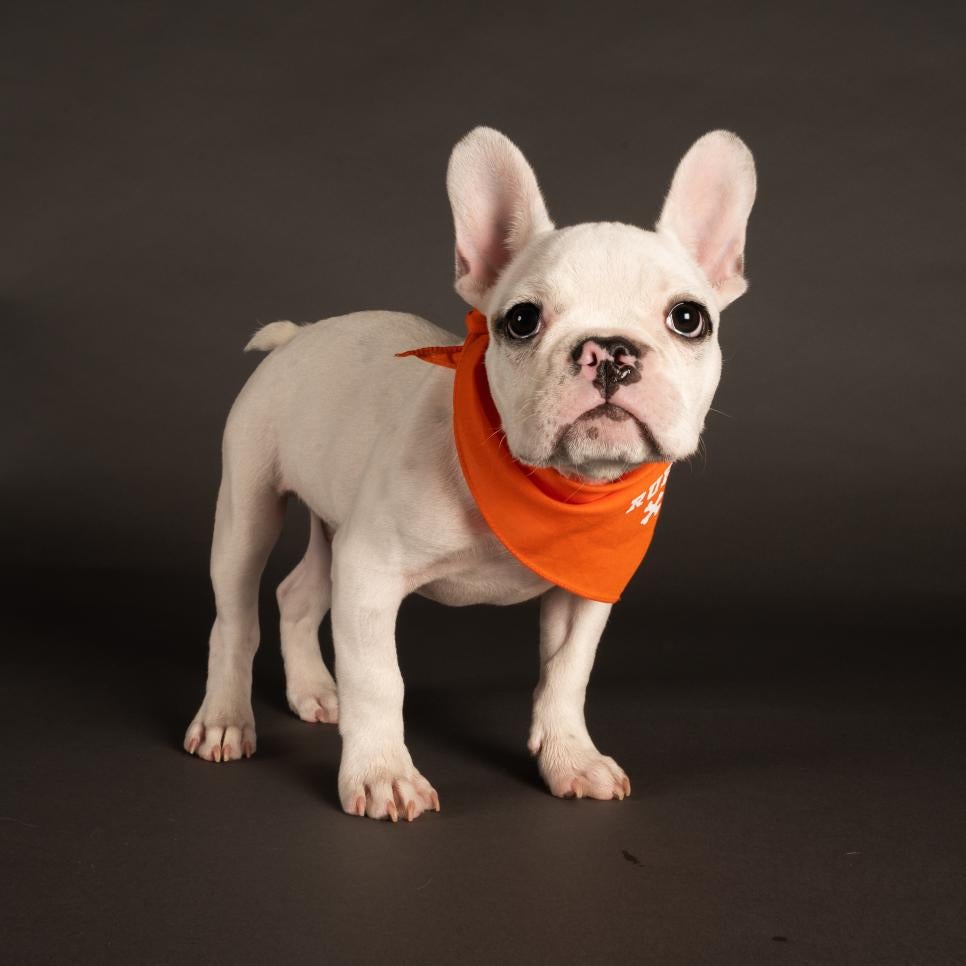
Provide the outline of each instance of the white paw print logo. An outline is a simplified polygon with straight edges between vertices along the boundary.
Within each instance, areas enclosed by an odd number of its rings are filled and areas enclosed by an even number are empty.
[[[632,500],[625,514],[629,513],[644,506],[644,512],[640,521],[642,526],[647,525],[658,515],[662,504],[670,468],[669,466],[648,488]]]

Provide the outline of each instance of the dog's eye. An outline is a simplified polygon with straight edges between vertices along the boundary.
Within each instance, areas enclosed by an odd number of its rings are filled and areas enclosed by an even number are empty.
[[[513,340],[525,340],[533,337],[541,328],[541,311],[538,305],[528,302],[515,304],[506,314],[505,323],[507,335]]]
[[[666,320],[667,327],[676,334],[685,338],[692,339],[698,338],[706,334],[709,329],[709,322],[706,310],[700,305],[694,302],[687,301],[676,304],[670,311]]]

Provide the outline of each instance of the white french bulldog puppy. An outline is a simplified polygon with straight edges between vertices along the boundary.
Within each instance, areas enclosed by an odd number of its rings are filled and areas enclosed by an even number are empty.
[[[450,605],[517,603],[541,595],[541,676],[535,691],[529,746],[553,795],[622,800],[631,790],[625,771],[595,747],[583,719],[586,684],[611,605],[575,596],[524,568],[488,529],[463,478],[453,440],[453,370],[394,356],[404,349],[457,342],[453,334],[411,314],[369,310],[308,325],[277,322],[260,329],[247,348],[270,351],[240,393],[227,420],[211,560],[217,615],[211,632],[206,695],[183,740],[186,751],[217,763],[251,756],[257,744],[251,701],[252,660],[258,644],[257,593],[261,572],[280,531],[287,495],[296,494],[310,511],[310,538],[305,556],[277,590],[288,703],[305,721],[338,722],[343,743],[338,785],[346,813],[409,820],[440,805],[436,790],[415,767],[404,740],[402,683],[393,629],[402,598],[414,592]],[[757,186],[752,155],[738,136],[718,130],[699,138],[680,162],[654,232],[615,222],[554,228],[533,172],[517,147],[495,130],[480,126],[455,145],[446,179],[456,227],[456,292],[488,318],[487,376],[511,454],[525,465],[554,468],[578,480],[609,481],[645,462],[681,460],[694,452],[720,375],[719,312],[747,289],[742,267],[745,233]],[[338,686],[320,656],[317,627],[331,608]],[[616,388],[600,378],[600,367],[630,360],[637,375]]]

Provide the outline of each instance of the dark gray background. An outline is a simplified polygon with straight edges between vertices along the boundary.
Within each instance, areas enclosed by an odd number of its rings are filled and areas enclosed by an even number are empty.
[[[963,629],[963,329],[964,13],[954,5],[749,3],[520,5],[7,4],[1,19],[0,281],[3,545],[7,592],[0,839],[8,858],[5,940],[21,962],[467,961],[953,963],[962,951],[963,724],[953,665]],[[261,760],[215,770],[178,754],[179,737],[201,694],[208,622],[207,557],[224,415],[257,359],[240,352],[256,324],[282,317],[305,321],[368,307],[415,311],[458,332],[465,308],[451,290],[451,222],[442,179],[452,143],[478,122],[504,130],[532,161],[557,224],[606,219],[652,224],[678,157],[708,128],[735,129],[756,153],[760,184],[747,247],[751,291],[723,316],[725,370],[702,456],[675,470],[655,546],[609,626],[589,704],[593,731],[630,771],[636,795],[623,805],[563,804],[542,793],[523,749],[535,663],[535,608],[459,612],[407,602],[399,626],[412,750],[443,798],[444,812],[403,831],[341,818],[335,803],[338,736],[299,724],[285,712],[269,589],[297,558],[306,527],[296,511],[270,568],[255,694]]]

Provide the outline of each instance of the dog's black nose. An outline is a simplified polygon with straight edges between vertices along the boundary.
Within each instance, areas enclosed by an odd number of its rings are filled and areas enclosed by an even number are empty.
[[[615,393],[620,386],[625,384],[630,380],[632,375],[636,375],[636,371],[632,366],[620,365],[609,360],[604,360],[598,367],[596,373],[595,384],[606,401]]]
[[[606,401],[623,385],[627,385],[641,379],[636,363],[642,354],[641,348],[633,342],[625,338],[603,337],[592,337],[583,340],[574,347],[571,353],[571,358],[579,375],[592,381]]]

